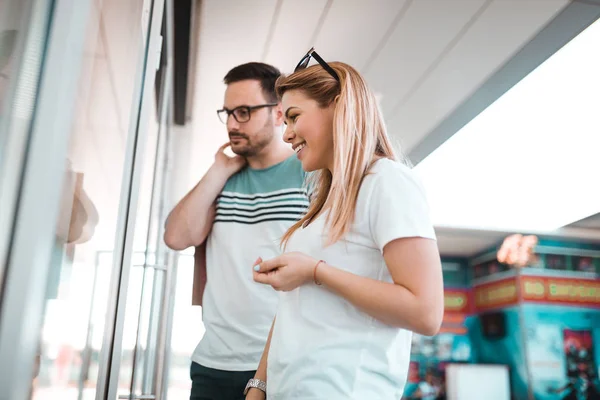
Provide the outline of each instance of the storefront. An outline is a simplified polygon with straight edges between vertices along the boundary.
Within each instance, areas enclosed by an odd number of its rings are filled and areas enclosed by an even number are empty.
[[[107,1],[78,0],[10,0],[0,5],[0,283],[0,400],[33,398],[54,399],[135,398],[158,399],[166,389],[166,361],[176,262],[162,242],[160,226],[165,217],[164,203],[172,116],[173,2],[161,0]]]
[[[446,381],[445,371],[448,364],[465,363],[477,365],[500,365],[508,367],[511,397],[518,400],[537,399],[551,400],[566,399],[598,399],[600,387],[598,379],[600,372],[600,282],[600,246],[570,241],[542,240],[536,249],[538,256],[536,264],[524,269],[513,269],[497,261],[495,247],[473,258],[443,259],[445,288],[445,317],[440,333],[433,338],[415,337],[413,344],[407,398],[416,391],[419,384],[428,380],[428,374],[433,377],[433,385],[441,389],[439,398],[443,398]]]

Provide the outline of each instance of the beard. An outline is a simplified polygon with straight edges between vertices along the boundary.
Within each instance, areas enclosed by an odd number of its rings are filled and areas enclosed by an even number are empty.
[[[275,136],[272,124],[268,122],[258,131],[254,134],[252,138],[247,134],[243,132],[229,132],[229,136],[231,144],[231,148],[232,152],[245,158],[254,157],[265,149],[271,142]]]

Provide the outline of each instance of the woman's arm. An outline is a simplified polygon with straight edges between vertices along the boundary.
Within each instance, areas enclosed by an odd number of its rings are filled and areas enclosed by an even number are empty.
[[[275,323],[275,319],[274,319],[267,339],[265,347],[254,378],[262,381],[267,383],[267,362],[273,328]],[[251,388],[247,393],[246,400],[263,400],[266,398],[266,394],[259,389],[255,388]]]
[[[341,296],[366,313],[387,324],[410,330],[423,335],[433,335],[438,332],[443,318],[444,300],[441,263],[436,242],[430,239],[416,237],[393,240],[383,247],[383,256],[394,283],[383,282],[344,271],[325,263],[319,263],[313,258],[301,253],[288,253],[270,260],[261,262],[255,268],[254,278],[257,282],[270,285],[277,290],[288,291],[313,280],[313,277],[329,289]]]
[[[316,280],[344,298],[366,313],[387,324],[407,329],[423,335],[431,336],[438,332],[443,318],[444,304],[443,285],[441,263],[436,242],[430,239],[418,238],[404,238],[393,240],[384,247],[384,258],[394,283],[383,282],[359,276],[322,263],[316,269]]]

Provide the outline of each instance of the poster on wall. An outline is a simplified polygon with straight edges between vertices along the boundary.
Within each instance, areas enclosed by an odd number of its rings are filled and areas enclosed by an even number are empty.
[[[586,272],[590,273],[595,272],[594,258],[590,257],[586,257],[574,256],[572,259],[573,268],[575,271],[582,272]]]
[[[409,365],[408,379],[408,383],[418,384],[420,380],[419,367],[420,367],[419,363],[415,361],[411,361]]]
[[[567,268],[567,259],[565,255],[559,255],[549,254],[547,255],[546,256],[546,268],[552,270],[566,270]]]
[[[537,329],[535,345],[530,339],[530,364],[533,381],[533,389],[537,399],[591,400],[600,400],[600,394],[598,386],[597,366],[593,356],[594,352],[592,337],[592,330],[588,329],[573,330],[547,325],[541,329]],[[540,334],[539,330],[547,330],[546,334]],[[556,347],[556,338],[560,341]]]
[[[510,268],[505,264],[499,262],[495,260],[485,262],[474,266],[473,271],[473,278],[477,279],[495,275],[509,270]]]
[[[597,368],[593,357],[594,353],[592,334],[591,330],[581,330],[563,329],[563,347],[565,363],[564,373],[567,379],[566,385],[556,388],[550,388],[549,392],[564,395],[563,399],[594,400],[600,400],[600,392],[597,386]]]
[[[527,335],[527,348],[529,369],[532,379],[531,386],[537,400],[600,400],[600,382],[598,378],[599,369],[597,343],[600,338],[600,310],[580,308],[569,306],[545,304],[529,304],[524,307]]]

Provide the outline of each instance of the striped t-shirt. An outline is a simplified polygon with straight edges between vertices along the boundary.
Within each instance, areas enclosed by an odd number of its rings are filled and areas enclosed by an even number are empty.
[[[258,256],[266,260],[281,254],[280,241],[286,230],[303,216],[308,205],[308,198],[304,183],[305,174],[297,157],[293,155],[282,162],[271,167],[259,170],[246,168],[230,178],[217,199],[217,211],[212,230],[207,242],[207,283],[203,298],[203,320],[206,332],[193,354],[193,361],[206,367],[231,371],[247,371],[256,369],[265,346],[269,330],[276,312],[278,295],[270,286],[254,283],[252,275],[252,267]]]

